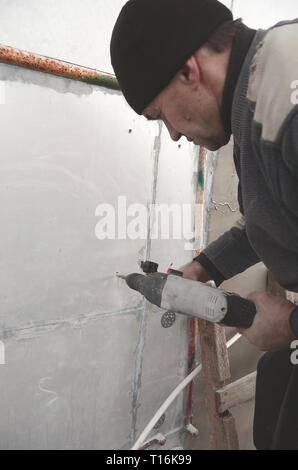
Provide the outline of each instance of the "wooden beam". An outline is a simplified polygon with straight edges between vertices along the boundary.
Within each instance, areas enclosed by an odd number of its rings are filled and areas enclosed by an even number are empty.
[[[219,414],[218,407],[216,390],[224,386],[226,381],[230,378],[230,371],[228,355],[226,345],[225,329],[224,328],[204,320],[199,320],[200,350],[201,354],[202,368],[204,379],[205,398],[206,406],[211,426],[211,448],[215,450],[239,450],[239,444],[234,419],[230,413]]]
[[[254,372],[232,383],[227,385],[220,389],[216,391],[218,411],[219,413],[223,413],[235,406],[241,404],[245,403],[253,399],[255,395],[256,377],[256,372]]]

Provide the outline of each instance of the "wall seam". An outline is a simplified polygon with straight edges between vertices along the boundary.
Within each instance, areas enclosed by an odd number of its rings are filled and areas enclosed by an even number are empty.
[[[125,316],[138,312],[142,311],[142,304],[139,306],[134,308],[130,308],[114,312],[107,313],[89,314],[78,317],[74,319],[62,320],[58,320],[53,322],[43,323],[25,326],[17,328],[0,329],[0,339],[9,339],[13,337],[21,336],[23,333],[38,332],[38,334],[48,332],[58,327],[68,326],[71,327],[80,327],[88,323],[93,320],[97,320],[105,318]]]
[[[209,232],[210,212],[212,201],[213,188],[215,168],[216,168],[218,157],[218,152],[211,152],[209,151],[207,155],[206,166],[205,180],[204,197],[205,198],[203,210],[203,231],[201,243],[201,250],[205,249],[208,243],[209,237]]]
[[[138,401],[141,385],[142,366],[143,358],[143,352],[145,341],[145,337],[147,318],[147,301],[144,299],[141,313],[138,342],[136,350],[136,359],[134,380],[132,396],[132,421],[130,439],[131,447],[134,443],[136,438],[137,412],[139,406]],[[155,219],[155,215],[152,209],[156,203],[157,186],[159,162],[161,145],[162,124],[159,120],[158,125],[159,132],[155,139],[153,151],[154,153],[154,158],[153,175],[151,207],[150,207],[147,232],[147,238],[146,259],[150,260],[151,250],[151,237]]]

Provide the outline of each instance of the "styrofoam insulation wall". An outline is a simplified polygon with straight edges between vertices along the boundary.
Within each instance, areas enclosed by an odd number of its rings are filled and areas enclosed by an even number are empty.
[[[171,329],[161,328],[161,312],[145,304],[139,294],[131,291],[115,276],[116,270],[125,273],[139,270],[138,260],[148,258],[156,260],[164,271],[172,262],[177,268],[192,259],[192,252],[184,250],[184,240],[150,240],[150,231],[146,240],[97,240],[94,230],[99,219],[95,214],[98,205],[104,203],[117,207],[117,196],[127,196],[127,204],[174,203],[195,203],[198,177],[198,150],[185,140],[178,144],[171,141],[165,128],[159,123],[148,123],[130,110],[120,93],[0,63],[0,81],[5,99],[0,106],[1,138],[0,193],[1,233],[0,256],[0,339],[4,342],[6,365],[0,367],[0,448],[69,448],[128,449],[160,405],[183,378],[187,370],[188,336],[188,320],[180,316]],[[112,25],[123,2],[89,1],[31,1],[0,2],[0,43],[10,45],[111,72],[108,45]],[[170,408],[159,431],[174,434],[173,445],[180,445],[180,431],[183,426],[184,403],[182,395]]]
[[[171,142],[165,129],[158,124],[145,122],[130,111],[120,94],[79,83],[0,64],[0,101],[1,139],[0,202],[1,226],[0,339],[4,342],[6,365],[0,367],[1,384],[0,397],[0,448],[128,448],[160,404],[184,376],[186,371],[188,337],[187,319],[179,318],[171,329],[165,330],[160,327],[160,312],[147,307],[114,276],[116,270],[127,272],[138,269],[137,260],[147,255],[158,261],[164,270],[171,261],[176,267],[190,260],[192,253],[184,251],[184,241],[98,241],[94,235],[96,206],[103,202],[115,204],[119,195],[126,195],[129,202],[148,204],[152,202],[194,203],[197,178],[198,151],[185,141],[179,146]],[[118,12],[125,1],[33,0],[0,0],[0,43],[111,72],[109,57],[109,36]],[[263,2],[234,0],[234,13],[253,27],[266,27],[293,12],[294,0],[281,2],[269,0]],[[167,414],[161,432],[173,433],[177,443],[181,441],[179,431],[183,425],[183,404],[181,396]]]

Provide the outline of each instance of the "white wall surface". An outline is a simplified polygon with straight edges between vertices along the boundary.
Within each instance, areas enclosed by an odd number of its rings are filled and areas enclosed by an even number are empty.
[[[179,316],[171,329],[161,327],[161,312],[144,304],[140,295],[130,290],[115,275],[116,271],[127,273],[139,270],[138,261],[150,258],[160,263],[160,269],[165,270],[172,261],[178,267],[192,259],[192,252],[184,250],[184,240],[150,240],[150,232],[144,240],[98,240],[95,234],[97,206],[103,202],[117,207],[117,196],[127,196],[127,204],[138,203],[146,207],[151,203],[195,203],[198,175],[198,151],[185,140],[178,144],[171,142],[166,130],[160,124],[147,122],[131,111],[120,93],[0,63],[1,102],[0,107],[1,143],[0,148],[0,340],[4,342],[6,365],[0,366],[0,449],[60,448],[128,449],[162,402],[184,377],[187,369],[188,320]],[[6,1],[0,0],[0,43],[110,71],[108,47],[112,25],[123,2],[90,1]],[[182,395],[168,411],[160,432],[174,433],[173,444],[181,444],[179,431],[183,425],[183,399]]]
[[[241,17],[247,26],[257,29],[264,28],[264,29],[268,28],[281,21],[294,19],[298,17],[298,2],[295,0],[261,0],[263,1],[255,0],[234,0],[233,5],[233,13],[235,18]]]
[[[110,33],[122,6],[127,2],[123,0],[83,0],[0,0],[0,43],[45,55],[72,62],[113,73],[109,58],[109,49]]]

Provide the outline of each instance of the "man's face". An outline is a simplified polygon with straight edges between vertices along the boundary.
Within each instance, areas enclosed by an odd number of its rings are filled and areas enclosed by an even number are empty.
[[[230,136],[226,136],[223,127],[220,115],[220,104],[211,87],[209,87],[200,82],[198,87],[191,86],[178,74],[171,82],[150,104],[142,114],[150,120],[162,120],[167,127],[171,137],[176,142],[183,136],[196,145],[201,145],[212,151],[218,150],[222,146],[227,144]]]

